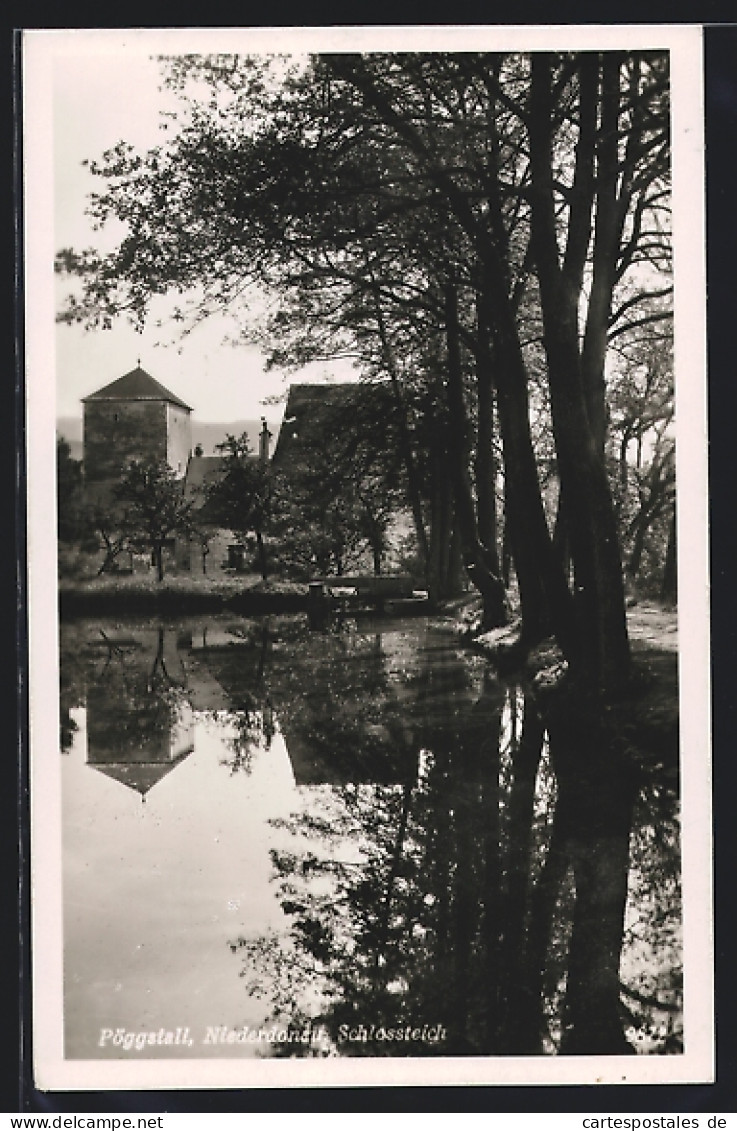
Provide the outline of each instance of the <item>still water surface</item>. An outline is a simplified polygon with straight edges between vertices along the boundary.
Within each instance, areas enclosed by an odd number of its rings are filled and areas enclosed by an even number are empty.
[[[528,691],[496,682],[484,660],[463,650],[448,627],[423,620],[347,622],[334,631],[310,632],[302,617],[261,621],[226,618],[170,623],[73,622],[62,626],[62,689],[65,1047],[68,1058],[545,1054],[580,1051],[657,1053],[681,1051],[679,854],[676,773],[655,759],[634,774],[599,767],[590,728],[559,721],[551,730]]]

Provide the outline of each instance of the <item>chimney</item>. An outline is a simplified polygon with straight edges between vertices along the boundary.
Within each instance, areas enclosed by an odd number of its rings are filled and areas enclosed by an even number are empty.
[[[261,418],[262,427],[259,439],[259,460],[260,464],[264,465],[268,463],[269,457],[270,442],[272,435],[268,429],[266,417]]]

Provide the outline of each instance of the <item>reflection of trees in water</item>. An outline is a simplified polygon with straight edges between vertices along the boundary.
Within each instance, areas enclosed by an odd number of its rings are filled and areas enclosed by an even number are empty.
[[[71,747],[78,728],[76,721],[72,717],[71,712],[85,704],[85,664],[82,653],[83,637],[77,625],[62,625],[60,632],[59,660],[60,666],[60,748],[63,753],[67,753]]]
[[[654,793],[650,784],[643,790],[628,749],[596,712],[569,702],[541,717],[533,700],[487,680],[469,702],[469,680],[461,673],[429,666],[407,678],[393,699],[384,687],[383,717],[401,774],[393,781],[310,791],[309,810],[282,823],[295,837],[289,849],[272,853],[283,908],[292,922],[287,944],[273,937],[240,939],[249,991],[269,995],[277,1018],[325,1024],[342,1053],[358,1055],[617,1053],[634,1051],[624,1032],[648,1051],[677,1051],[677,1035],[663,1036],[662,1013],[673,1019],[678,998],[678,847],[672,795]],[[340,1044],[340,1026],[442,1024],[448,1033],[443,1045]],[[430,708],[440,680],[464,693],[440,712]],[[636,911],[623,937],[631,841]],[[624,937],[626,994],[623,1000],[619,969]],[[647,948],[654,971],[641,972],[640,959]]]
[[[254,749],[271,745],[277,718],[305,798],[305,810],[282,823],[287,836],[272,860],[291,936],[238,939],[248,991],[268,995],[276,1018],[323,1023],[337,1040],[341,1025],[443,1024],[448,1033],[443,1045],[338,1044],[340,1052],[355,1055],[610,1053],[631,1050],[624,1037],[643,1051],[680,1052],[680,930],[677,783],[659,770],[637,771],[631,741],[579,702],[544,700],[544,719],[533,698],[490,679],[483,661],[455,652],[429,635],[419,650],[415,639],[345,632],[289,637],[252,623],[223,643],[194,648],[184,633],[177,640],[195,671],[205,663],[227,697],[232,772],[249,770]],[[131,747],[168,734],[187,691],[181,676],[169,670],[167,658],[176,656],[164,631],[112,636],[99,625],[62,633],[62,719],[91,692],[103,711],[105,742]]]
[[[220,760],[220,764],[228,768],[231,774],[242,772],[247,774],[251,772],[256,751],[261,748],[270,749],[276,730],[273,712],[268,702],[262,704],[255,695],[254,702],[248,707],[240,710],[231,717],[235,732],[226,739],[230,755]]]
[[[290,756],[298,784],[335,783],[368,781],[388,783],[401,781],[406,774],[407,744],[404,738],[401,704],[397,697],[397,687],[401,681],[393,678],[388,668],[380,634],[366,635],[350,632],[306,635],[296,651],[275,650],[270,657],[268,680],[274,705]]]
[[[87,685],[88,741],[99,738],[109,752],[119,750],[120,754],[130,756],[134,750],[154,749],[158,746],[168,747],[172,733],[178,722],[180,709],[186,698],[186,688],[169,670],[165,653],[165,629],[160,627],[148,633],[144,643],[136,639],[121,643],[110,637],[103,628],[98,629],[102,644],[97,663],[90,666]]]
[[[558,797],[548,862],[554,878],[551,893],[570,869],[575,893],[571,917],[560,1050],[571,1054],[629,1052],[623,1033],[619,1002],[619,963],[627,893],[629,839],[636,783],[634,769],[595,710],[565,702],[548,717],[551,757],[558,784]]]
[[[636,804],[630,850],[630,906],[625,929],[621,969],[623,997],[628,1026],[644,1048],[671,1053],[683,1052],[682,1007],[682,956],[680,873],[680,832],[675,785],[650,777],[644,782]]]
[[[100,624],[62,627],[60,657],[62,719],[61,744],[63,750],[68,749],[75,726],[69,716],[70,710],[94,701],[96,720],[109,748],[143,747],[160,736],[168,737],[177,721],[179,710],[186,697],[186,689],[181,679],[170,671],[165,649],[166,631],[163,627],[126,632]]]
[[[70,747],[76,727],[70,712],[76,707],[88,706],[88,732],[93,744],[104,748],[109,759],[115,751],[133,758],[136,750],[163,748],[176,729],[184,706],[190,703],[193,685],[198,685],[203,668],[213,668],[221,703],[199,708],[200,717],[222,720],[224,700],[233,733],[228,740],[231,756],[222,760],[232,771],[249,770],[256,747],[269,747],[275,733],[275,722],[264,677],[269,636],[265,624],[241,620],[219,627],[214,639],[228,638],[228,645],[208,644],[208,627],[171,624],[123,626],[100,622],[81,622],[62,625],[60,653],[61,741],[62,751]],[[217,677],[222,675],[225,687],[217,683]],[[182,657],[187,659],[187,671],[182,666]]]
[[[232,775],[241,772],[250,773],[256,751],[260,748],[270,749],[277,729],[268,685],[265,679],[270,641],[268,622],[243,622],[241,626],[230,626],[231,642],[223,648],[209,650],[202,660],[226,693],[229,705],[228,717],[234,732],[226,739],[230,755],[221,760],[221,765],[228,766]]]

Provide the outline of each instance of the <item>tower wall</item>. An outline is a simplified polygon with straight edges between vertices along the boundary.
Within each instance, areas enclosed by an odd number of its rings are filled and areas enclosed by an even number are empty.
[[[95,483],[118,479],[131,461],[151,462],[168,461],[169,455],[167,440],[167,410],[170,406],[162,401],[90,401],[84,404],[84,469],[86,482]]]
[[[191,415],[189,411],[171,403],[166,404],[167,449],[166,458],[169,465],[176,475],[183,477],[186,472],[187,464],[192,448]]]

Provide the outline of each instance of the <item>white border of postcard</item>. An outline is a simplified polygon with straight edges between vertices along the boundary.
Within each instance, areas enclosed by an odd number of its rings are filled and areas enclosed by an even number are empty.
[[[322,1086],[327,1085],[625,1083],[708,1082],[714,1080],[714,1036],[710,776],[705,281],[702,37],[699,25],[486,27],[31,30],[23,32],[27,441],[32,882],[33,1036],[36,1086],[43,1090]],[[684,856],[685,1051],[681,1056],[525,1058],[345,1059],[280,1061],[214,1060],[108,1062],[64,1060],[62,1037],[61,848],[54,475],[55,407],[52,168],[53,62],[62,54],[349,50],[486,50],[667,48],[671,51],[672,79],[679,580],[679,655]]]

